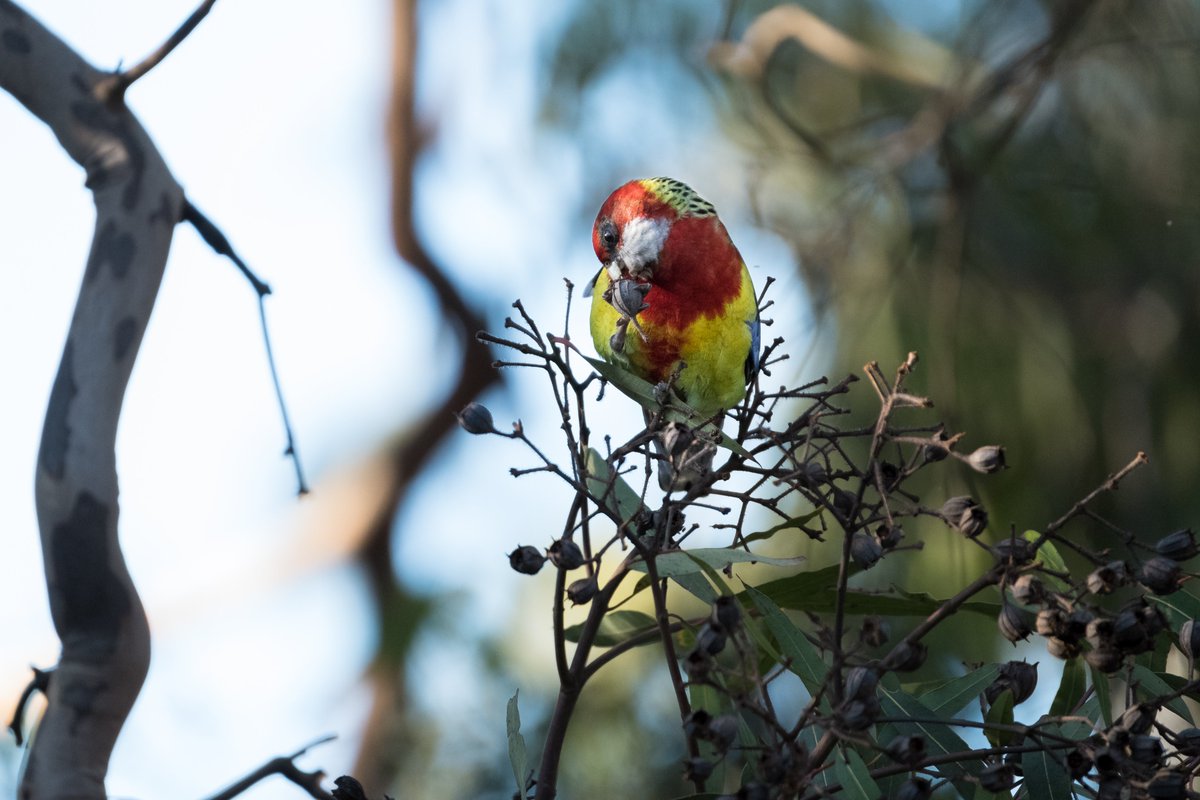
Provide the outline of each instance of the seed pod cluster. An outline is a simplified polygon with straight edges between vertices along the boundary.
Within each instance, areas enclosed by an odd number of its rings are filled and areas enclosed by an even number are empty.
[[[724,650],[729,637],[735,635],[741,624],[742,612],[737,600],[731,596],[721,596],[714,601],[708,621],[697,631],[695,644],[685,657],[685,667],[693,680],[700,680],[707,675],[711,668],[711,658]]]
[[[837,716],[843,727],[849,731],[861,731],[870,727],[881,712],[881,704],[877,695],[877,691],[880,675],[875,668],[864,666],[857,666],[848,670],[844,678],[842,700],[837,710]]]

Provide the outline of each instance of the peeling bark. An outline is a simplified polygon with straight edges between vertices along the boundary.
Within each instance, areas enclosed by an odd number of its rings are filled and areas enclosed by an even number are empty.
[[[62,643],[62,654],[49,688],[48,707],[31,750],[19,797],[23,800],[105,798],[104,781],[113,746],[144,681],[149,662],[150,643],[147,619],[119,548],[115,436],[125,390],[160,285],[175,224],[179,219],[184,196],[143,127],[118,98],[115,103],[103,88],[112,75],[97,70],[10,0],[0,0],[0,85],[50,127],[68,154],[83,167],[98,210],[94,238],[47,413],[36,470],[36,502],[53,623]]]

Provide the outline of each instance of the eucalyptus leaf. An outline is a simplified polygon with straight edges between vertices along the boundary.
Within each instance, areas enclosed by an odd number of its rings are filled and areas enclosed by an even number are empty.
[[[1076,657],[1068,660],[1064,663],[1063,672],[1059,688],[1050,708],[1050,716],[1064,716],[1073,714],[1086,689],[1087,681],[1087,672],[1082,658]]]
[[[657,623],[653,617],[640,611],[630,610],[611,611],[603,617],[593,643],[601,647],[610,647],[625,641],[648,630],[657,628]],[[567,641],[578,642],[585,623],[581,623],[564,629],[564,635]]]
[[[828,670],[819,651],[804,635],[779,607],[766,596],[754,588],[747,586],[745,593],[763,616],[766,626],[777,643],[789,669],[799,677],[808,691],[813,694],[819,691],[825,681]]]
[[[622,520],[627,522],[633,519],[644,510],[645,506],[639,494],[619,474],[615,474],[606,460],[595,448],[589,448],[586,466],[588,475],[587,480],[588,489],[597,497],[614,502],[616,511]]]
[[[1044,749],[1023,753],[1021,761],[1027,798],[1041,800],[1072,800],[1073,796],[1071,787],[1072,781],[1052,754]]]
[[[519,690],[508,700],[506,715],[506,729],[510,763],[513,773],[516,789],[516,796],[525,797],[525,783],[528,767],[526,744],[523,736],[520,731],[520,717],[518,705]]]
[[[786,558],[765,556],[749,552],[741,548],[698,548],[662,553],[656,556],[655,561],[656,570],[659,576],[673,578],[682,575],[704,571],[703,564],[716,569],[723,569],[730,564],[739,563],[756,563],[787,567],[798,566],[804,562],[805,558],[801,556]],[[647,567],[642,560],[631,565],[634,569],[645,573]]]
[[[1014,696],[1011,689],[1004,689],[991,704],[986,713],[985,722],[991,725],[1012,725],[1014,718],[1013,710],[1014,706]],[[994,747],[999,747],[1009,744],[1016,735],[1010,730],[1005,730],[991,727],[987,727],[984,731],[986,737]]]
[[[938,723],[930,721],[944,716],[936,714],[918,699],[903,691],[894,674],[887,674],[879,683],[878,693],[884,716],[891,718],[892,724],[900,734],[924,736],[927,752],[932,756],[959,753],[972,750],[948,723]],[[969,795],[975,786],[962,778],[966,774],[978,775],[982,767],[982,762],[973,758],[937,766],[937,770],[952,781],[961,794]]]
[[[875,798],[880,796],[880,790],[870,775],[867,767],[861,756],[853,749],[846,747],[839,750],[836,760],[835,769],[837,778],[842,787],[843,797],[866,798]]]
[[[1137,684],[1138,694],[1144,701],[1153,702],[1156,698],[1175,693],[1175,688],[1166,680],[1167,676],[1156,673],[1142,665],[1134,663],[1132,670],[1131,682]],[[1176,697],[1164,705],[1171,711],[1185,720],[1189,720],[1195,724],[1185,702],[1181,697]]]
[[[989,664],[969,671],[962,676],[922,687],[913,692],[923,704],[939,716],[953,716],[978,697],[997,677],[999,669],[997,664]]]

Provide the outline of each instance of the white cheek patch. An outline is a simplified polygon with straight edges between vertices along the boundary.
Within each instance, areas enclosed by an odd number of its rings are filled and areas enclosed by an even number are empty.
[[[623,263],[630,273],[638,273],[646,266],[657,261],[668,236],[671,225],[668,220],[660,218],[635,218],[626,223],[623,232],[622,241],[617,260]]]

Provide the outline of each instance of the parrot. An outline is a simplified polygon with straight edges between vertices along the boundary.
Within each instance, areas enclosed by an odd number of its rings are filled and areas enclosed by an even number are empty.
[[[655,385],[663,382],[683,363],[675,388],[681,399],[702,417],[713,418],[740,402],[758,365],[761,333],[756,296],[749,270],[712,205],[682,181],[661,177],[629,181],[612,192],[600,209],[593,227],[593,247],[602,267],[584,294],[591,294],[590,331],[600,357]]]
[[[674,389],[682,401],[701,417],[696,429],[711,419],[719,432],[723,414],[742,400],[758,366],[761,346],[757,297],[748,268],[712,205],[686,184],[670,177],[634,179],[614,190],[601,206],[593,227],[593,247],[602,267],[584,292],[592,297],[590,329],[596,350],[602,358],[659,387],[679,369]],[[671,420],[660,432],[655,446],[662,458],[658,481],[664,490],[684,488],[711,463],[716,448],[710,439]]]

